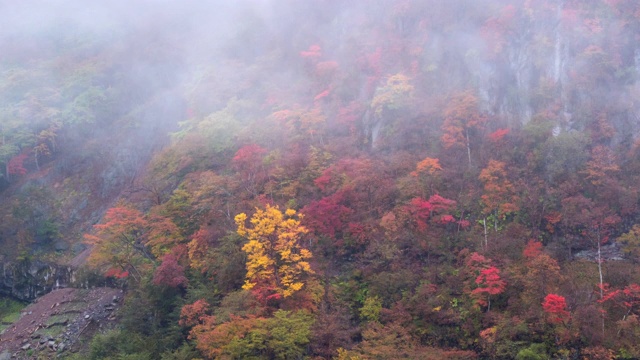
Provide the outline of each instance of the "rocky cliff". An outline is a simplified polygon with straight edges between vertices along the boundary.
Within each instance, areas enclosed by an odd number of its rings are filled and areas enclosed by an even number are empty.
[[[26,301],[30,301],[55,289],[65,287],[69,285],[73,282],[73,271],[72,267],[48,263],[38,260],[34,261],[24,260],[22,261],[6,261],[0,262],[2,273],[0,273],[0,294],[13,297],[20,300]]]

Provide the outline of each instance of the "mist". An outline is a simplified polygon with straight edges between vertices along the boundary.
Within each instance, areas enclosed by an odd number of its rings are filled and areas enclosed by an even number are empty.
[[[264,340],[260,352],[246,342],[278,333],[278,326],[302,326],[302,340],[288,347],[287,358],[367,357],[387,350],[413,359],[431,351],[440,359],[450,350],[465,358],[514,358],[527,355],[588,357],[610,346],[612,353],[640,355],[629,334],[636,309],[606,302],[629,293],[638,280],[628,269],[637,269],[640,210],[640,83],[640,5],[631,0],[481,0],[401,0],[343,1],[339,0],[133,1],[0,1],[0,263],[11,269],[0,281],[0,293],[29,301],[54,289],[48,275],[30,279],[33,266],[64,271],[64,287],[113,286],[128,290],[150,310],[126,313],[122,333],[166,340],[148,353],[153,358],[181,352],[211,358],[220,355],[281,357],[275,340]],[[288,220],[292,230],[288,250],[247,230],[267,215]],[[238,321],[246,327],[235,348],[206,341],[206,336]],[[200,322],[187,325],[177,315],[197,311]],[[129,222],[125,236],[113,236],[112,226]],[[263,254],[250,253],[254,241],[274,251]],[[384,339],[403,339],[380,351]],[[254,272],[263,263],[280,265]],[[199,298],[214,306],[202,311]]]

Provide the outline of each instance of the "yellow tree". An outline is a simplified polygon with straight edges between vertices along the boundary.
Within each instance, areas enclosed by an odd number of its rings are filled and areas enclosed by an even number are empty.
[[[279,123],[285,126],[289,132],[289,136],[295,140],[309,140],[312,142],[317,142],[322,145],[323,143],[323,136],[325,132],[326,122],[326,118],[320,107],[317,105],[309,109],[296,108],[277,111],[271,114],[271,117]]]
[[[365,139],[370,146],[374,146],[377,138],[383,128],[388,125],[388,121],[398,118],[402,116],[401,112],[411,107],[414,101],[414,87],[411,83],[411,78],[401,73],[387,77],[385,85],[377,88],[370,104],[370,111],[367,111],[363,120]]]
[[[374,97],[371,102],[371,107],[377,117],[382,117],[384,111],[391,110],[396,110],[409,105],[410,102],[413,95],[414,87],[410,84],[411,80],[412,79],[401,73],[399,73],[388,77],[385,86],[378,88],[375,93]]]
[[[310,251],[301,247],[300,242],[300,237],[308,232],[306,228],[300,225],[300,216],[296,216],[296,211],[288,208],[283,214],[277,206],[267,205],[265,210],[257,209],[250,221],[252,228],[246,228],[247,215],[243,213],[238,214],[235,218],[238,234],[248,239],[242,250],[247,253],[247,261],[246,266],[247,272],[245,284],[243,288],[247,290],[256,288],[257,292],[266,295],[266,299],[291,296],[304,286],[303,280],[304,276],[313,273],[308,262],[312,255]]]
[[[618,242],[623,245],[622,250],[632,261],[637,262],[640,258],[640,225],[635,224],[630,231],[622,235],[618,238]]]

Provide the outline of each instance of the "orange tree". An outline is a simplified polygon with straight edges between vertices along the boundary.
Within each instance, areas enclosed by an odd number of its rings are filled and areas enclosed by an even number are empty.
[[[169,218],[153,214],[146,216],[140,211],[125,203],[119,203],[115,207],[108,209],[104,216],[101,224],[94,225],[94,234],[84,234],[85,241],[94,247],[88,261],[95,267],[108,269],[107,275],[121,278],[131,276],[134,280],[139,281],[141,277],[141,268],[152,264],[155,259],[163,257],[183,239],[178,228]]]
[[[485,237],[485,247],[488,246],[486,217],[493,218],[494,230],[498,232],[498,222],[500,218],[504,219],[509,213],[517,212],[520,209],[518,204],[520,200],[516,192],[515,186],[509,181],[505,163],[494,160],[490,160],[486,168],[482,169],[479,176],[479,180],[484,184],[484,190],[481,199],[484,206],[483,210],[485,217],[483,220]]]
[[[477,133],[482,131],[487,121],[486,117],[479,112],[479,104],[477,96],[472,91],[468,90],[461,93],[454,94],[445,108],[443,113],[444,121],[441,128],[443,132],[441,140],[446,149],[453,148],[466,148],[469,165],[471,167],[471,138]]]
[[[141,212],[128,205],[120,204],[118,206],[108,209],[103,219],[103,223],[94,225],[95,234],[84,234],[85,240],[94,247],[89,260],[90,264],[100,268],[111,267],[108,273],[112,274],[118,277],[125,277],[130,275],[138,282],[141,277],[140,266],[147,262],[149,257],[143,245],[143,236],[148,223]]]

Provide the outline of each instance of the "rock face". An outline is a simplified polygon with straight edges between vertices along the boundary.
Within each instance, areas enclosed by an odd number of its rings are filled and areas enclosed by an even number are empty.
[[[27,301],[31,301],[38,297],[46,294],[55,289],[68,286],[73,280],[73,269],[69,266],[64,266],[37,261],[24,260],[16,262],[0,262],[2,271],[0,274],[0,294],[13,297],[20,300]]]
[[[622,250],[616,242],[604,245],[601,246],[600,258],[604,261],[615,261],[624,260],[624,255]],[[584,259],[591,261],[597,261],[598,257],[597,249],[586,249],[578,252],[574,254],[575,258]]]

